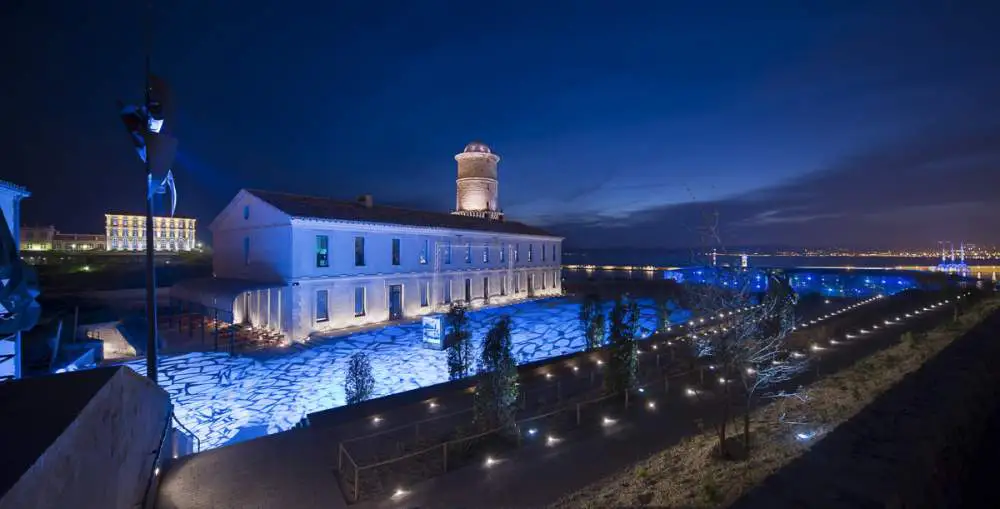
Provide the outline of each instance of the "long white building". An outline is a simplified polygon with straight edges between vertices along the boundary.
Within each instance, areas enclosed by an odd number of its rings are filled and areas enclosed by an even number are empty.
[[[562,238],[535,227],[505,219],[498,204],[497,156],[483,143],[470,143],[458,156],[457,210],[451,213],[428,212],[377,205],[370,195],[352,201],[243,189],[209,226],[213,240],[213,279],[184,282],[174,287],[171,294],[178,299],[198,302],[232,317],[232,321],[275,330],[298,342],[314,334],[411,318],[446,310],[453,303],[465,303],[472,307],[500,305],[520,300],[559,295],[561,290],[560,263]]]

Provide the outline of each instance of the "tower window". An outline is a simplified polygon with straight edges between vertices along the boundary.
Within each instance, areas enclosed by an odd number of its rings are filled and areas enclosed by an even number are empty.
[[[505,252],[506,248],[505,244],[501,243],[500,247],[499,258],[500,263],[505,263],[506,256]]]
[[[530,264],[531,263],[533,259],[533,245],[529,243],[527,254],[527,260]]]
[[[472,257],[472,250],[471,241],[467,241],[466,245],[465,256],[465,263],[471,263]]]
[[[429,239],[424,239],[422,244],[422,248],[419,257],[419,264],[428,264],[429,243]]]
[[[365,316],[366,312],[366,292],[364,287],[355,287],[355,317]]]
[[[483,248],[483,257],[482,259],[484,264],[489,263],[490,259],[489,258],[489,248],[488,246]]]
[[[398,266],[401,262],[400,261],[401,258],[400,253],[400,239],[396,238],[392,238],[392,252],[391,259],[392,265]]]

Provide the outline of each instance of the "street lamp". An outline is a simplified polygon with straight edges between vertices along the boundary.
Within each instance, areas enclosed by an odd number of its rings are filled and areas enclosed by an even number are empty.
[[[144,99],[140,106],[119,104],[120,116],[129,133],[140,160],[144,163],[146,175],[145,199],[146,205],[146,227],[145,231],[146,251],[146,286],[147,328],[146,356],[147,360],[147,377],[157,383],[157,356],[158,344],[156,316],[156,280],[154,266],[154,200],[156,195],[171,192],[171,217],[176,209],[177,194],[171,169],[176,152],[177,140],[170,135],[166,119],[169,106],[169,91],[164,81],[152,75],[150,59],[152,35],[152,2],[149,3],[145,64]],[[164,175],[161,181],[153,175]]]

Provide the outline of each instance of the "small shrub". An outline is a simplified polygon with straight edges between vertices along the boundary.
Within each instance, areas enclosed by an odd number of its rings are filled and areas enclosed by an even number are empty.
[[[371,398],[374,392],[375,382],[372,372],[369,357],[363,352],[356,352],[349,359],[347,372],[345,376],[345,395],[347,404],[356,404]]]
[[[635,474],[636,477],[641,480],[647,478],[649,475],[649,470],[644,467],[640,467],[636,469]]]

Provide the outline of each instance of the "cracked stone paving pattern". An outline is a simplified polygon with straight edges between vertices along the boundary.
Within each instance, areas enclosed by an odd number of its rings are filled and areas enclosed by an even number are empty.
[[[447,381],[446,352],[421,347],[422,331],[420,322],[381,328],[328,339],[318,338],[303,346],[294,346],[285,351],[265,357],[230,356],[224,353],[202,352],[165,356],[160,359],[159,384],[170,394],[178,420],[200,439],[202,451],[249,438],[290,429],[309,413],[344,405],[344,376],[348,357],[356,351],[366,351],[371,359],[376,396],[385,396]],[[514,354],[520,364],[583,350],[585,342],[578,318],[579,304],[560,298],[555,298],[469,312],[476,352],[489,327],[498,316],[509,314],[513,322],[512,338]],[[654,302],[640,300],[642,336],[651,331],[655,322]],[[125,363],[140,374],[145,374],[145,364],[142,360]],[[678,310],[671,315],[671,322],[685,321],[690,313]]]

